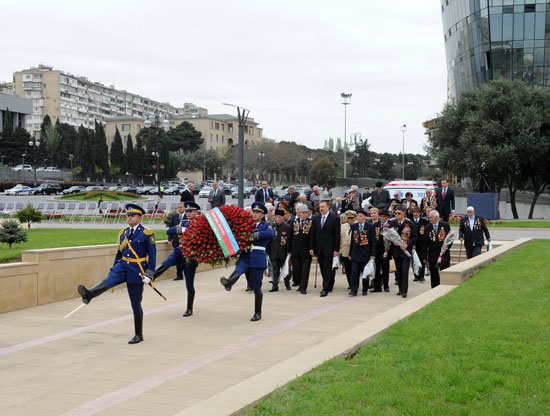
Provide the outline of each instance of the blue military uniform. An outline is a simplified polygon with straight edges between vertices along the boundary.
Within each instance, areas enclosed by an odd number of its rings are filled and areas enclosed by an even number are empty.
[[[187,305],[187,309],[183,316],[190,316],[192,313],[194,298],[195,293],[194,282],[195,275],[198,264],[196,261],[191,261],[187,262],[181,250],[180,245],[178,245],[166,259],[157,269],[154,273],[153,280],[157,278],[172,266],[181,265],[183,269],[188,297]],[[171,241],[174,237],[181,238],[186,229],[193,220],[189,220],[186,215],[179,225],[168,228],[167,233]],[[184,204],[186,213],[192,211],[200,210],[200,206],[196,203],[192,201],[186,201]]]
[[[266,247],[270,240],[275,235],[272,229],[263,219],[256,223],[253,232],[253,241],[250,250],[241,254],[236,264],[235,270],[229,278],[222,277],[220,281],[226,290],[230,291],[232,286],[242,274],[248,272],[251,280],[255,296],[255,313],[251,320],[254,321],[261,319],[261,310],[263,295],[261,289],[263,273],[267,266],[267,258]],[[263,203],[259,202],[252,203],[252,211],[267,214],[267,209]]]
[[[150,278],[153,274],[156,263],[156,251],[154,231],[140,223],[133,228],[128,227],[120,231],[118,238],[118,247],[114,262],[106,278],[89,290],[82,285],[78,286],[78,291],[84,303],[88,304],[91,300],[107,290],[119,284],[126,283],[133,311],[136,335],[129,343],[133,344],[143,340],[142,332],[143,312],[141,305],[143,290],[143,276]],[[145,212],[140,206],[133,204],[126,204],[127,215],[141,215]]]

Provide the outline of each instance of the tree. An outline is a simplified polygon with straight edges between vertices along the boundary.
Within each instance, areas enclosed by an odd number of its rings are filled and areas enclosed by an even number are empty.
[[[3,131],[1,135],[0,146],[0,151],[4,157],[4,162],[8,164],[17,164],[21,162],[23,153],[24,155],[28,146],[28,142],[32,140],[32,138],[26,130],[21,128],[13,128],[11,112],[7,108],[4,118]]]
[[[20,210],[16,213],[16,217],[21,223],[26,222],[29,229],[31,228],[31,222],[40,223],[43,218],[41,211],[35,208],[31,205],[27,205],[26,207]]]
[[[136,169],[135,174],[140,175],[144,175],[150,172],[151,169],[148,157],[145,149],[145,145],[144,138],[139,132],[136,137],[136,145],[134,155],[135,153],[135,163]]]
[[[69,155],[73,155],[73,158],[76,154],[76,147],[78,134],[74,126],[72,126],[66,123],[60,123],[58,118],[56,122],[56,126],[57,130],[61,136],[60,150],[58,156],[58,166],[69,167],[71,166],[70,157]]]
[[[536,178],[535,199],[545,182],[540,180],[542,172],[534,168],[535,164],[547,164],[549,146],[547,145],[550,117],[548,89],[529,86],[521,82],[499,78],[477,89],[463,93],[460,98],[447,104],[444,108],[438,120],[437,129],[430,139],[430,153],[437,157],[438,165],[447,172],[456,174],[460,177],[469,176],[477,180],[476,172],[482,161],[486,161],[490,171],[489,183],[494,182],[498,193],[505,184],[509,190],[511,207],[514,218],[518,218],[516,203],[516,191],[526,189],[530,179]]]
[[[7,219],[9,220],[4,220],[0,227],[0,242],[7,243],[10,249],[14,243],[19,243],[27,241],[27,234],[25,230],[20,225],[17,220],[11,219]]]
[[[95,126],[94,143],[95,163],[96,167],[106,173],[109,171],[109,162],[108,145],[107,147],[105,132],[102,123],[95,122]]]
[[[330,188],[334,187],[336,180],[336,167],[334,163],[327,157],[322,157],[313,163],[310,173],[311,179],[315,182],[322,186],[326,186]]]
[[[206,178],[212,178],[216,175],[219,176],[222,172],[222,166],[224,161],[216,151],[212,149],[205,151],[202,149],[195,152],[174,157],[175,168],[182,170],[201,170]],[[250,154],[252,152],[246,152]]]
[[[394,163],[397,156],[389,153],[385,153],[378,156],[379,161],[377,167],[377,172],[379,177],[385,179],[393,179],[394,175]]]
[[[136,156],[134,150],[133,142],[132,139],[131,134],[128,134],[126,147],[125,158],[127,171],[129,174],[136,175],[137,173],[136,160]]]
[[[40,148],[45,150],[42,159],[47,159],[50,166],[58,166],[61,162],[61,151],[62,137],[58,130],[57,125],[48,124],[46,125],[42,134],[41,135],[41,143]]]
[[[81,166],[83,175],[92,176],[95,172],[95,157],[92,144],[92,140],[90,140],[90,135],[87,129],[82,126],[78,128],[77,141],[75,159],[75,166]]]
[[[327,150],[331,151],[332,153],[334,150],[334,139],[331,137],[329,137],[328,146]]]
[[[340,138],[341,137],[338,137],[336,143],[335,152],[341,152],[342,150],[342,142]],[[329,147],[330,149],[330,145],[329,143]]]
[[[114,139],[112,145],[111,144],[110,159],[111,164],[121,168],[121,172],[125,172],[122,170],[124,166],[124,152],[123,148],[122,139],[118,129],[116,126],[116,129]]]
[[[196,130],[192,124],[186,121],[173,128],[165,132],[161,130],[161,141],[165,141],[168,146],[169,151],[180,153],[181,150],[184,153],[189,153],[198,150],[204,141],[201,132]]]

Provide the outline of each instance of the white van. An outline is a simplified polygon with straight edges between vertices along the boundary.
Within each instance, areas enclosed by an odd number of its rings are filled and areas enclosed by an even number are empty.
[[[414,196],[412,197],[419,205],[421,201],[426,195],[426,188],[432,188],[435,195],[435,190],[437,189],[437,185],[435,181],[411,180],[412,181],[404,180],[399,180],[390,182],[383,187],[388,190],[391,198],[394,198],[395,193],[399,193],[398,199],[404,199],[407,192],[411,192]]]

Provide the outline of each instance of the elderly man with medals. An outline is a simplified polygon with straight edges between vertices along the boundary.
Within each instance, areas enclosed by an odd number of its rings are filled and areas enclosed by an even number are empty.
[[[141,218],[145,211],[140,206],[133,204],[126,204],[128,227],[120,231],[118,239],[118,248],[113,265],[107,276],[103,281],[88,289],[83,285],[78,285],[78,292],[82,297],[83,304],[87,304],[95,297],[99,296],[107,290],[126,282],[134,317],[135,336],[128,343],[133,344],[143,341],[143,311],[141,305],[143,290],[143,284],[150,284],[152,279],[156,263],[156,253],[155,238],[153,230],[141,224]]]
[[[166,259],[155,271],[152,279],[155,280],[172,266],[182,265],[185,278],[185,282],[187,291],[187,308],[183,315],[185,317],[193,315],[193,306],[195,294],[194,282],[195,274],[198,264],[195,260],[187,262],[181,251],[181,245],[178,245]],[[179,241],[190,223],[196,218],[201,207],[196,203],[192,201],[186,201],[184,204],[186,217],[179,225],[171,227],[166,231],[171,241],[176,235]]]
[[[255,312],[250,321],[257,321],[261,319],[261,312],[263,297],[261,289],[263,274],[267,266],[266,246],[274,235],[273,229],[263,220],[267,212],[266,206],[260,202],[256,202],[252,204],[252,215],[255,225],[252,236],[253,241],[249,251],[243,252],[240,256],[234,271],[228,278],[222,277],[220,281],[227,291],[231,290],[232,286],[236,283],[240,276],[248,271],[250,276],[252,286],[255,296]]]

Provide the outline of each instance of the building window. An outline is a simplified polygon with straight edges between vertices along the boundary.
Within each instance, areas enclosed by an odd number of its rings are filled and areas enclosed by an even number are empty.
[[[233,132],[233,125],[234,124],[230,123],[228,125],[228,130],[229,132]]]
[[[220,129],[220,124],[216,122],[215,125],[215,129],[218,130]]]
[[[225,124],[222,123],[221,125],[221,129],[223,132],[225,128]]]
[[[262,137],[261,136],[261,131],[259,130],[258,129],[257,134],[258,138]]]
[[[122,124],[122,131],[130,131],[130,126],[132,125],[128,124]]]
[[[209,123],[209,128],[212,129],[213,127],[213,123],[211,120]]]
[[[216,136],[216,142],[219,142],[219,137],[217,133]]]
[[[224,135],[222,135],[222,143],[224,143]]]
[[[210,140],[213,141],[213,135],[214,134],[210,133]]]

